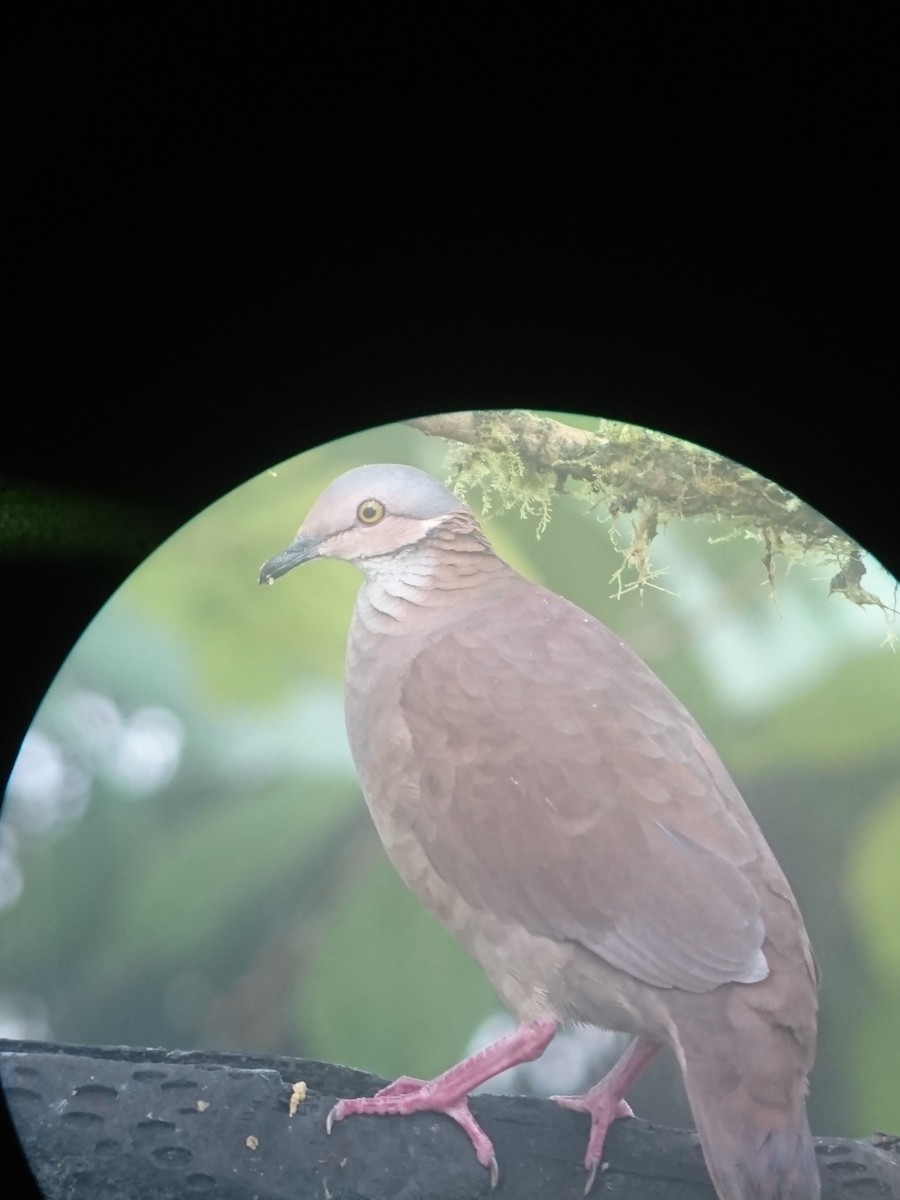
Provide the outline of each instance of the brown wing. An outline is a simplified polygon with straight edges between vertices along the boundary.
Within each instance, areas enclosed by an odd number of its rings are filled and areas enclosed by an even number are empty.
[[[433,867],[469,903],[538,934],[579,943],[617,967],[651,984],[705,991],[731,979],[750,983],[767,975],[759,897],[743,869],[766,850],[753,820],[719,759],[689,714],[645,664],[606,627],[554,593],[526,584],[500,604],[494,604],[432,639],[412,663],[400,696],[418,775],[417,833]]]

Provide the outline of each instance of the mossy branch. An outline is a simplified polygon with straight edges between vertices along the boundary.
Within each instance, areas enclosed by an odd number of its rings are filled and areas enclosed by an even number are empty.
[[[539,516],[538,535],[547,526],[554,497],[574,492],[595,507],[601,506],[611,518],[629,517],[632,542],[623,548],[614,530],[612,537],[625,561],[618,575],[619,593],[654,585],[649,549],[654,538],[672,518],[731,519],[733,529],[724,537],[744,536],[756,539],[763,547],[762,560],[770,585],[774,586],[774,559],[779,554],[796,563],[826,562],[833,570],[828,587],[858,605],[876,605],[888,620],[896,612],[860,585],[866,570],[860,546],[813,508],[782,487],[732,460],[680,439],[646,428],[600,419],[596,431],[584,431],[554,419],[519,409],[448,413],[411,420],[409,424],[427,435],[442,437],[453,443],[449,458],[454,490],[461,495],[480,487],[485,515],[497,506]],[[632,575],[624,584],[622,572],[627,569]]]

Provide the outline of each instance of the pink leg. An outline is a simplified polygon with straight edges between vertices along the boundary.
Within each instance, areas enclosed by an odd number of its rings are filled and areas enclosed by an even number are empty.
[[[551,1019],[527,1023],[428,1082],[405,1076],[399,1078],[372,1097],[339,1100],[329,1112],[325,1128],[330,1135],[334,1123],[354,1114],[406,1115],[421,1111],[444,1112],[458,1123],[468,1135],[480,1164],[490,1170],[492,1188],[496,1186],[499,1176],[494,1147],[469,1110],[467,1096],[471,1090],[508,1068],[539,1057],[556,1033],[557,1025]]]
[[[584,1164],[589,1173],[584,1191],[586,1195],[592,1188],[601,1159],[607,1131],[613,1120],[634,1116],[630,1106],[624,1101],[623,1096],[643,1072],[661,1048],[657,1043],[639,1037],[633,1041],[617,1063],[604,1078],[582,1096],[556,1096],[550,1097],[564,1107],[587,1113],[591,1119],[591,1130]]]

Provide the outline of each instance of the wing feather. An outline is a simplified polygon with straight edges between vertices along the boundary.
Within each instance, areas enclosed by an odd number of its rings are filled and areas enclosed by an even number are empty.
[[[748,870],[762,851],[754,822],[725,769],[693,719],[650,669],[606,627],[554,593],[530,584],[501,604],[480,608],[471,619],[437,634],[412,661],[401,690],[401,704],[417,770],[416,832],[435,871],[470,904],[541,935],[577,942],[613,965],[655,985],[703,992],[729,980],[755,981],[767,975],[759,898]],[[509,621],[509,600],[515,603],[515,622]]]

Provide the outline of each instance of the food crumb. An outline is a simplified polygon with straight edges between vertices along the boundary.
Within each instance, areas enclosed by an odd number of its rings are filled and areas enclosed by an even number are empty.
[[[292,1084],[292,1091],[289,1108],[289,1116],[293,1117],[296,1113],[301,1103],[305,1100],[307,1093],[307,1085],[303,1080]]]

